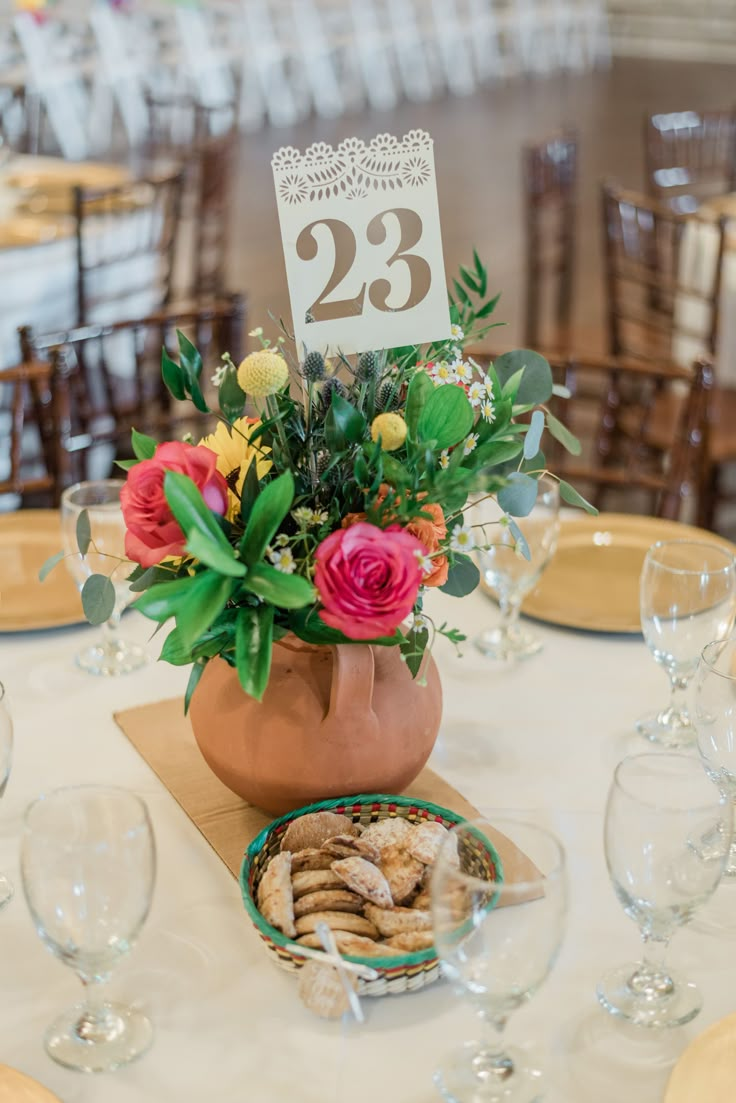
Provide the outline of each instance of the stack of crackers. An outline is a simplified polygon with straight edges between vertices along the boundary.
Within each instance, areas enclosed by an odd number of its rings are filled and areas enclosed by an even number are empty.
[[[293,821],[282,835],[280,852],[271,858],[258,886],[256,903],[265,920],[299,945],[322,948],[315,928],[322,921],[333,931],[338,950],[348,956],[369,957],[401,955],[431,948],[433,942],[429,895],[429,877],[440,849],[450,834],[440,822],[426,820],[416,825],[401,817],[386,818],[364,827],[339,814],[325,811],[309,813]]]

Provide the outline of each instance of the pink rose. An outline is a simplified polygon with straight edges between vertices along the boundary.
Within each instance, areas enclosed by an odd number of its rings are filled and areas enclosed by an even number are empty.
[[[317,547],[315,581],[323,607],[319,614],[324,623],[343,632],[349,638],[359,640],[391,635],[413,608],[422,579],[422,570],[418,556],[425,556],[425,548],[417,539],[395,524],[383,530],[367,522],[357,522],[349,527],[334,532]]]
[[[127,557],[145,567],[156,565],[167,557],[183,555],[186,539],[182,530],[172,513],[164,495],[164,479],[167,471],[181,472],[191,478],[200,491],[206,504],[214,512],[224,516],[227,508],[228,497],[226,480],[216,469],[217,455],[208,448],[177,442],[168,442],[158,446],[152,458],[141,462],[130,469],[126,483],[121,492],[121,505],[126,526],[125,549]]]

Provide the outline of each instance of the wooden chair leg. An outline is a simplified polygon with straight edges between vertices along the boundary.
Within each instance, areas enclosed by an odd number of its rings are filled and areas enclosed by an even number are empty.
[[[715,464],[708,464],[705,468],[698,489],[698,526],[713,531],[715,526],[716,511],[719,495],[719,467]]]

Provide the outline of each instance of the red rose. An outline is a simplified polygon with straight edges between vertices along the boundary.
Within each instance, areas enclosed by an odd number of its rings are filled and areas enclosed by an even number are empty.
[[[224,516],[227,508],[228,497],[226,480],[216,469],[217,455],[208,448],[177,442],[168,442],[158,446],[152,458],[141,462],[130,469],[126,483],[121,492],[121,505],[126,526],[125,549],[127,557],[145,567],[156,565],[169,556],[183,555],[186,539],[167,502],[164,493],[164,479],[167,471],[181,472],[191,478],[200,491],[206,504],[214,512]]]
[[[365,522],[359,522],[334,532],[317,547],[315,581],[323,607],[319,614],[324,623],[341,631],[349,638],[359,640],[391,635],[413,608],[422,579],[419,556],[425,556],[425,548],[417,539],[395,524],[384,530]]]

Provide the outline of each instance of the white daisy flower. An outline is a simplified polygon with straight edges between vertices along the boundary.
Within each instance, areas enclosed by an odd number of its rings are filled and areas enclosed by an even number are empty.
[[[446,361],[440,361],[434,365],[431,373],[431,377],[436,385],[448,384],[457,382],[457,376],[450,364]]]
[[[193,437],[192,432],[188,431],[183,434],[181,438],[182,442],[187,443],[193,443]]]
[[[493,393],[493,384],[489,375],[485,375],[483,379],[483,384],[485,387],[488,395],[491,396]]]
[[[299,526],[300,528],[305,529],[312,523],[312,515],[313,511],[307,507],[299,507],[290,512],[293,518]]]
[[[463,359],[463,351],[461,347],[457,346],[452,350],[453,358],[455,361]]]
[[[211,377],[211,382],[213,386],[218,387],[221,385],[229,365],[222,363],[214,371]]]
[[[480,411],[482,416],[486,422],[491,423],[495,420],[495,410],[493,402],[487,398],[481,404]]]
[[[451,327],[451,338],[456,341],[461,341],[464,337],[464,332],[462,328],[457,324],[453,324]]]
[[[463,447],[463,455],[466,456],[470,455],[475,449],[477,445],[479,437],[477,433],[471,433],[464,442]]]
[[[417,632],[421,631],[427,627],[429,623],[429,619],[422,613],[417,613],[413,615],[410,624],[410,630]]]
[[[452,551],[466,553],[473,550],[476,544],[475,537],[472,529],[464,524],[460,524],[453,529],[451,534],[450,547]]]
[[[441,452],[439,459],[439,466],[443,469],[448,469],[450,461],[449,450],[444,448]]]
[[[428,575],[434,570],[431,558],[427,555],[418,550],[417,549],[414,553],[424,576]]]
[[[275,547],[280,548],[286,547],[289,542],[289,537],[285,534],[279,534],[275,539],[274,543]]]
[[[486,397],[486,388],[484,384],[475,380],[470,385],[467,396],[472,406],[476,407],[480,405]]]
[[[261,337],[263,334],[263,328],[260,326],[249,332],[249,336],[254,337]]]
[[[296,564],[292,553],[289,548],[282,548],[277,550],[273,550],[269,556],[270,561],[277,570],[286,574],[292,574],[296,568]]]
[[[454,370],[458,380],[463,383],[470,383],[473,377],[473,370],[470,364],[466,363],[461,359],[455,362],[450,366]]]
[[[310,519],[310,525],[317,526],[323,524],[329,519],[329,515],[327,511],[313,510],[312,509]]]

